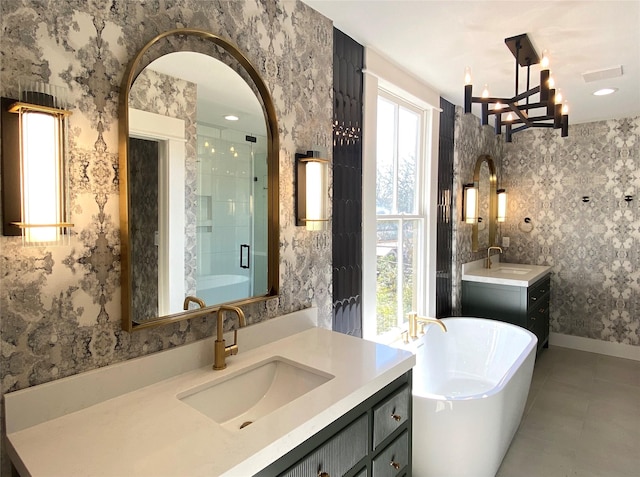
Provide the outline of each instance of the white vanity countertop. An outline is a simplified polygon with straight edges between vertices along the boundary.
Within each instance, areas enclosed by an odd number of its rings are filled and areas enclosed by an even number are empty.
[[[408,352],[319,328],[312,328],[244,352],[239,338],[239,355],[227,358],[228,369],[213,372],[211,365],[179,374],[63,415],[12,432],[13,420],[7,411],[8,451],[19,471],[34,477],[55,475],[74,476],[249,476],[263,469],[408,370],[415,364],[415,357]],[[263,417],[244,429],[236,431],[226,429],[176,397],[184,391],[221,378],[274,356],[279,356],[336,376],[321,386]],[[8,395],[34,390],[38,386]]]
[[[463,265],[462,276],[462,280],[476,282],[523,287],[527,287],[533,284],[538,280],[551,271],[551,267],[537,265],[506,263],[497,261],[496,255],[492,255],[492,267],[489,269],[483,267],[484,259],[478,261]]]

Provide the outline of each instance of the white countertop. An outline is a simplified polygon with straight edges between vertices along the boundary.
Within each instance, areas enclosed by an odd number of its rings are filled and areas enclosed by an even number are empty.
[[[20,429],[10,414],[13,398],[7,411],[8,452],[19,471],[32,476],[201,476],[249,476],[263,469],[408,370],[415,364],[415,357],[408,352],[319,328],[312,328],[247,351],[242,351],[242,341],[239,337],[240,353],[227,359],[228,367],[222,371],[213,371],[210,364],[110,398],[73,412]],[[336,376],[321,386],[263,417],[244,429],[236,431],[226,429],[175,397],[184,391],[221,378],[276,355]],[[8,396],[37,391],[38,386],[6,395]],[[72,378],[81,380],[82,374]]]
[[[469,263],[463,265],[462,276],[462,281],[468,281],[485,283],[523,287],[527,287],[533,284],[545,275],[551,272],[551,267],[536,265],[507,263],[499,262],[497,255],[492,255],[492,266],[490,269],[484,268],[484,259]]]

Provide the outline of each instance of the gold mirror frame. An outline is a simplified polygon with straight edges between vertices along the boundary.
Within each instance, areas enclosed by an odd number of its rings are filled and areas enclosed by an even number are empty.
[[[129,144],[129,99],[130,89],[138,75],[144,56],[152,46],[164,39],[173,36],[190,36],[210,41],[230,55],[242,66],[253,82],[260,95],[265,114],[268,146],[268,266],[267,276],[269,292],[265,295],[247,298],[233,303],[239,306],[269,299],[278,295],[279,291],[279,140],[276,113],[269,90],[255,68],[248,59],[235,45],[220,37],[204,30],[185,28],[167,31],[155,37],[142,48],[127,66],[122,80],[119,101],[119,187],[120,210],[122,329],[129,332],[163,325],[210,314],[218,309],[221,304],[169,315],[136,323],[132,316],[132,257],[129,239],[130,193],[128,180],[129,168],[128,154]]]
[[[475,187],[480,191],[480,172],[482,165],[486,163],[489,169],[489,215],[488,220],[489,234],[487,247],[495,245],[497,225],[497,180],[495,164],[490,155],[482,155],[478,157],[475,165],[473,182]],[[477,220],[472,226],[472,248],[473,252],[479,251],[479,226]],[[482,200],[478,192],[478,203]]]

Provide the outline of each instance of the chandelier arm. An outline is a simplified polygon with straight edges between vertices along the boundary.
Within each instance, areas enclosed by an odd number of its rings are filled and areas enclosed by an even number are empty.
[[[512,133],[515,133],[532,127],[541,128],[553,128],[553,124],[545,123],[535,123],[531,125],[524,124],[515,128],[512,129]]]
[[[535,87],[527,90],[515,96],[508,101],[512,102],[516,102],[526,98],[528,99],[529,97],[534,95],[540,92],[540,85]]]
[[[519,108],[523,110],[527,110],[543,108],[547,108],[548,104],[547,102],[539,102],[537,103],[531,103],[523,105],[520,105]]]
[[[521,122],[525,123],[529,125],[530,125],[530,121],[526,113],[527,112],[520,109],[517,104],[513,103],[508,103],[507,105],[512,112],[513,112],[520,118]]]

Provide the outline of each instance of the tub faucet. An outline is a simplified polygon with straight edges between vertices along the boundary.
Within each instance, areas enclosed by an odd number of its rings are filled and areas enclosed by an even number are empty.
[[[485,264],[485,268],[490,269],[491,267],[491,263],[490,252],[493,248],[494,249],[499,251],[499,253],[503,253],[503,251],[501,247],[497,246],[489,246],[487,250],[487,258]]]
[[[444,323],[440,320],[435,318],[431,318],[418,316],[416,312],[412,312],[408,314],[409,322],[409,336],[415,340],[418,336],[418,324],[423,323],[427,324],[430,323],[434,323],[440,326],[444,333],[448,331]]]
[[[194,296],[187,296],[184,301],[183,308],[184,310],[188,310],[190,302],[194,302],[195,303],[201,308],[205,308],[206,306],[204,300]]]
[[[221,305],[218,310],[216,315],[217,325],[217,337],[214,346],[214,361],[213,370],[221,370],[226,368],[225,358],[228,356],[237,354],[238,350],[237,329],[234,330],[234,343],[229,346],[225,346],[225,341],[223,337],[223,324],[224,320],[223,311],[232,311],[237,314],[239,322],[239,327],[246,327],[246,321],[244,313],[239,307],[228,305]]]

